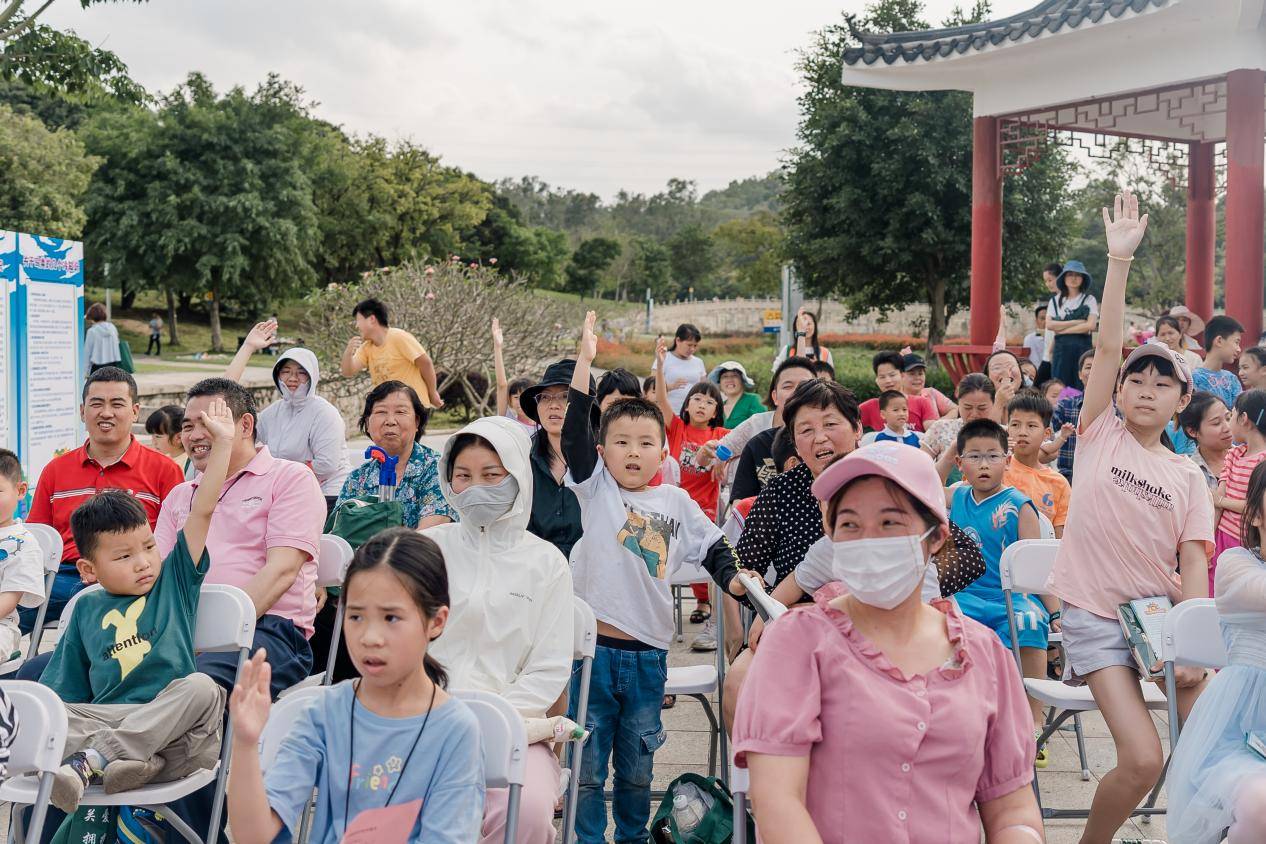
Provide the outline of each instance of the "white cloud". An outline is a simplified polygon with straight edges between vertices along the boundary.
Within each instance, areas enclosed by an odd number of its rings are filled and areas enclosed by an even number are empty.
[[[782,4],[759,0],[707,3],[684,0],[644,0],[640,4],[595,3],[578,0],[473,0],[463,3],[410,0],[165,0],[82,9],[65,0],[53,6],[45,19],[119,53],[139,81],[152,91],[171,89],[193,70],[203,71],[219,88],[255,85],[273,71],[302,86],[320,105],[317,114],[354,132],[408,138],[487,180],[532,174],[558,185],[611,196],[621,188],[648,193],[660,190],[669,177],[695,178],[703,191],[773,169],[793,141],[797,118],[795,56],[813,31],[864,5],[862,0],[808,0]],[[995,17],[1032,6],[1034,0],[995,0]],[[929,17],[939,21],[959,0],[929,0]]]

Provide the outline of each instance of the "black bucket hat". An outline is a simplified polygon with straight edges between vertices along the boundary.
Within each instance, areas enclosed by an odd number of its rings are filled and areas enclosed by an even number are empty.
[[[561,386],[569,389],[575,370],[576,362],[572,359],[563,359],[548,366],[540,382],[524,390],[520,397],[520,406],[524,414],[540,425],[537,409],[537,398],[546,388]],[[592,374],[589,378],[589,392],[591,396],[595,391],[595,384]]]

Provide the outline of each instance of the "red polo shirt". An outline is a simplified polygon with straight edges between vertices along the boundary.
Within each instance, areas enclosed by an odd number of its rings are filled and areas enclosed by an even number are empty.
[[[168,457],[142,444],[133,436],[131,444],[120,460],[104,468],[88,455],[87,444],[56,458],[46,465],[38,480],[27,521],[50,525],[59,531],[64,541],[63,561],[73,564],[79,557],[70,526],[71,513],[89,496],[108,489],[121,489],[135,496],[145,509],[151,528],[155,525],[163,498],[184,480],[180,467]]]

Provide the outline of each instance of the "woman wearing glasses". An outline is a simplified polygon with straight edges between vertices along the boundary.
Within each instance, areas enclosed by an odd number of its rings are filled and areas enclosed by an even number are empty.
[[[573,359],[564,359],[550,365],[539,382],[523,391],[520,397],[520,406],[523,414],[540,426],[532,436],[530,459],[533,483],[532,508],[527,531],[554,544],[567,558],[581,534],[581,516],[579,504],[573,492],[565,486],[569,468],[563,455],[562,431],[568,405],[568,391],[576,366]],[[594,392],[593,379],[589,377],[589,394]]]

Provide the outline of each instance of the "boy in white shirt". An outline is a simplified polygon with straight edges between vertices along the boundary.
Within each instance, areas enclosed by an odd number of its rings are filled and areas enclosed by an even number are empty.
[[[45,598],[44,572],[40,547],[35,537],[20,520],[15,518],[17,506],[27,493],[27,485],[23,479],[20,462],[14,452],[0,448],[0,662],[6,661],[20,650],[21,635],[17,607],[38,607]]]
[[[654,753],[665,740],[660,715],[667,673],[667,653],[674,630],[669,579],[682,566],[703,567],[727,593],[739,596],[746,591],[736,579],[737,559],[730,543],[685,491],[670,485],[647,486],[663,461],[666,449],[663,417],[656,405],[643,399],[624,399],[609,406],[600,419],[598,451],[602,459],[591,476],[571,485],[581,506],[583,535],[571,553],[575,594],[591,606],[598,621],[598,638],[589,691],[588,728],[592,735],[583,748],[576,836],[584,844],[601,844],[605,839],[607,818],[603,793],[609,758],[614,767],[613,804],[617,841],[646,841]],[[574,718],[579,692],[579,672],[573,672],[570,716]]]

